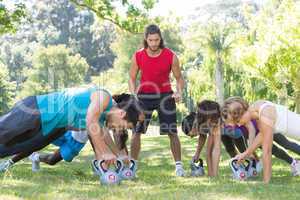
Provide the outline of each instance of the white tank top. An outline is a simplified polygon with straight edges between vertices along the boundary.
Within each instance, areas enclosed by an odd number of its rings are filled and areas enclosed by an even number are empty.
[[[280,105],[267,101],[261,105],[259,109],[259,118],[261,117],[261,113],[265,107],[266,108],[268,106],[272,106],[275,108],[276,112],[276,118],[273,130],[275,132],[286,133],[288,128],[287,126],[288,124],[288,108],[285,106]]]

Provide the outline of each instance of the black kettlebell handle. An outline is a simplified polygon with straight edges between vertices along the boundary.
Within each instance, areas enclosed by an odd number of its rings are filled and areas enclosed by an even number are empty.
[[[103,165],[105,161],[106,160],[100,160],[99,165],[100,168],[104,173],[107,172],[107,169],[104,169]]]
[[[115,166],[117,174],[118,173],[123,169],[123,162],[121,160],[117,159],[116,162]]]
[[[233,159],[231,162],[231,166],[233,166],[233,167],[237,172],[238,169],[236,165],[237,165],[238,160],[237,159]]]
[[[129,168],[132,170],[133,170],[136,164],[134,160],[132,159],[130,159],[131,164]]]

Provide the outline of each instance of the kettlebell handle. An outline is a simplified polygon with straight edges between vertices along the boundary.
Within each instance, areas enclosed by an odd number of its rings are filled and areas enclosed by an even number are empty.
[[[116,162],[115,166],[116,170],[114,170],[118,173],[122,170],[124,165],[122,161],[119,159],[117,159]]]
[[[239,160],[235,159],[232,159],[231,161],[231,165],[234,169],[236,172],[238,170],[237,166],[235,165],[237,165],[237,161]]]
[[[129,168],[132,170],[134,170],[136,164],[134,160],[132,159],[130,159],[130,161],[131,163]]]
[[[99,170],[100,170],[102,174],[107,172],[107,169],[104,169],[103,165],[105,161],[106,160],[100,160],[99,163]]]

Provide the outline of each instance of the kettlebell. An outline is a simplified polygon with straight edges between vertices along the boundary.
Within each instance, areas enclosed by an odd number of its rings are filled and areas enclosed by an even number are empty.
[[[248,173],[248,177],[254,177],[258,176],[258,173],[256,168],[257,166],[256,167],[257,161],[254,159],[250,159],[249,162],[250,162],[250,166],[246,169]]]
[[[239,160],[235,159],[232,159],[230,162],[230,166],[233,173],[233,177],[234,179],[243,181],[247,179],[247,173],[245,169],[245,165],[243,164],[238,164],[237,161]]]
[[[94,160],[92,163],[93,168],[95,173],[96,174],[100,176],[100,183],[104,185],[115,185],[120,184],[121,180],[120,176],[119,175],[120,172],[123,167],[123,165],[121,161],[119,160],[116,161],[115,169],[107,168],[109,169],[104,169],[103,166],[105,160],[99,160],[101,161]]]
[[[196,176],[194,177],[203,176],[205,174],[203,166],[203,161],[204,160],[200,159],[197,161],[196,161],[192,159],[190,163],[191,172],[191,176]]]
[[[120,175],[122,179],[127,180],[131,180],[135,178],[137,167],[136,162],[132,159],[130,159],[130,163],[129,166],[127,166],[123,164],[123,167],[121,171],[120,170]]]

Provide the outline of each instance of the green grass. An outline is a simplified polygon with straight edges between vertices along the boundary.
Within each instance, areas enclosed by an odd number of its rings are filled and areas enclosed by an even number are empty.
[[[222,199],[241,199],[245,200],[250,199],[278,199],[282,200],[293,199],[299,199],[300,195],[300,177],[292,177],[290,174],[290,167],[285,163],[274,158],[273,161],[273,175],[271,183],[268,185],[261,184],[261,177],[244,182],[240,182],[232,180],[228,162],[229,158],[223,150],[220,166],[220,175],[216,178],[210,178],[206,177],[194,178],[188,177],[184,178],[174,177],[174,165],[169,148],[169,140],[167,136],[159,137],[143,137],[142,142],[142,150],[139,164],[138,179],[134,181],[123,181],[120,186],[101,186],[97,177],[93,176],[90,166],[90,162],[93,157],[93,154],[89,145],[87,145],[83,152],[71,163],[62,162],[54,166],[41,165],[42,169],[40,172],[36,173],[31,172],[31,163],[27,160],[20,162],[9,171],[0,175],[0,199],[10,200],[11,199],[129,199],[127,200],[136,199],[142,200],[147,199],[178,199],[182,200],[189,199],[193,200],[198,199],[209,199],[213,200]],[[196,143],[196,141],[185,137],[181,137],[183,154],[183,159],[185,166],[187,171],[189,160],[193,154]],[[46,151],[50,151],[56,148],[51,146]]]

